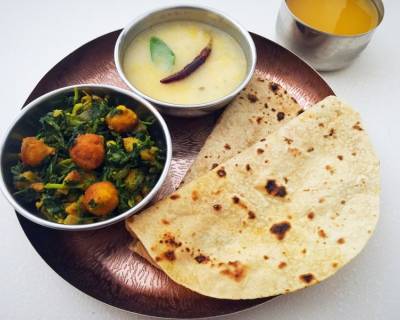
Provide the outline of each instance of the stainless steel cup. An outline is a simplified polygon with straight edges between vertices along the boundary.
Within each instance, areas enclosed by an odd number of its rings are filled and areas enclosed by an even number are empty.
[[[15,209],[26,218],[33,222],[48,228],[71,231],[90,230],[96,229],[108,226],[121,221],[138,212],[146,206],[156,194],[161,187],[167,176],[171,162],[172,156],[172,144],[170,134],[167,126],[164,120],[157,110],[146,100],[129,91],[116,87],[108,85],[92,84],[80,84],[57,89],[41,96],[29,103],[20,113],[14,122],[6,132],[0,145],[0,188],[6,198]],[[21,143],[23,137],[35,135],[40,125],[39,119],[49,111],[54,110],[54,106],[62,108],[65,96],[72,93],[75,88],[87,91],[97,95],[110,95],[119,99],[120,103],[124,103],[128,105],[133,105],[140,117],[154,116],[155,122],[152,129],[152,133],[165,147],[165,163],[161,174],[156,184],[146,196],[141,201],[131,208],[124,212],[101,221],[87,224],[73,225],[63,224],[50,221],[38,213],[37,209],[34,206],[22,203],[14,195],[14,188],[13,179],[10,168],[18,162]]]
[[[179,5],[156,9],[136,19],[123,29],[115,45],[114,58],[118,73],[122,79],[132,91],[153,103],[161,113],[181,117],[192,117],[203,116],[224,107],[237,96],[240,92],[249,82],[254,72],[257,58],[255,45],[248,31],[233,19],[224,14],[213,9],[201,6],[187,5]],[[148,28],[159,23],[178,20],[188,20],[200,22],[214,26],[230,34],[239,44],[243,49],[247,62],[247,69],[245,78],[242,81],[233,91],[226,95],[213,101],[195,104],[180,104],[163,101],[154,98],[142,92],[131,83],[128,80],[123,69],[123,62],[125,51],[130,43],[139,33]]]
[[[378,9],[379,15],[378,25],[373,29],[365,33],[354,35],[336,35],[320,31],[304,23],[292,13],[287,4],[287,0],[283,0],[280,8],[276,24],[276,30],[277,40],[284,46],[298,55],[309,63],[315,68],[320,71],[330,71],[340,69],[349,66],[367,46],[371,39],[374,32],[381,22],[384,15],[384,7],[381,0],[372,0]]]

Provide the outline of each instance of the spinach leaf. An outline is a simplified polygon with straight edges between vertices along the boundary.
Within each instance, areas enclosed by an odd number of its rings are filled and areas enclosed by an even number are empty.
[[[117,97],[99,97],[83,91],[74,90],[74,92],[63,99],[56,109],[44,115],[40,120],[41,126],[36,135],[37,139],[42,139],[47,144],[56,149],[56,154],[48,156],[38,167],[30,167],[20,161],[10,168],[13,178],[15,190],[14,195],[22,202],[35,206],[47,219],[60,223],[89,223],[106,219],[108,217],[97,217],[87,211],[79,209],[76,215],[70,213],[72,209],[66,209],[74,204],[79,205],[86,189],[93,183],[101,181],[109,181],[115,185],[119,194],[119,206],[109,216],[115,215],[131,208],[143,199],[157,182],[165,162],[163,149],[151,135],[151,127],[156,119],[152,117],[141,118],[135,129],[130,132],[119,133],[109,129],[106,120],[107,115],[118,113],[117,105],[126,103]],[[70,149],[74,144],[78,135],[88,133],[100,135],[104,138],[106,146],[104,164],[94,170],[86,171],[76,165],[70,157]],[[125,138],[134,138],[134,146],[130,149],[125,146],[124,142]],[[74,171],[78,171],[78,179],[71,182],[65,178]],[[142,157],[150,152],[151,157]]]

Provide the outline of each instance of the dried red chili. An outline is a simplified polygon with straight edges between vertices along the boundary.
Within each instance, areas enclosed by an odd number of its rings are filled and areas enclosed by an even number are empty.
[[[177,72],[160,80],[161,83],[166,84],[184,79],[190,75],[202,65],[210,55],[212,48],[212,40],[211,38],[206,47],[202,49],[200,53],[193,60],[193,61],[186,65],[184,68]]]

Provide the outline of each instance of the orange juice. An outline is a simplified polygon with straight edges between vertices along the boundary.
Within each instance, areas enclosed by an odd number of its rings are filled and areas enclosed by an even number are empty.
[[[377,26],[379,22],[379,12],[372,0],[286,0],[288,6],[292,13],[304,23],[318,30],[329,33],[339,35],[352,35],[365,33]]]

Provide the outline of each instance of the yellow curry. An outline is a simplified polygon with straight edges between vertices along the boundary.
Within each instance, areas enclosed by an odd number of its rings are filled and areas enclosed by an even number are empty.
[[[128,47],[123,62],[123,68],[128,80],[138,89],[145,94],[155,99],[165,102],[183,104],[198,104],[212,101],[222,97],[235,90],[246,76],[247,64],[245,54],[237,41],[227,33],[213,26],[193,21],[172,21],[159,24],[147,29],[134,38]],[[196,58],[202,62],[183,77],[179,77],[179,81],[164,83],[161,80],[175,74],[189,66],[192,62],[196,62]],[[207,56],[202,60],[199,56],[205,52],[208,47]],[[163,63],[156,63],[161,59]]]

